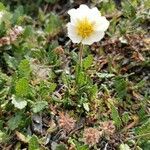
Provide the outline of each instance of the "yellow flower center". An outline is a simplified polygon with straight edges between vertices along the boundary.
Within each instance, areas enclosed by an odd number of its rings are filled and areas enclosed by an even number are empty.
[[[84,39],[88,37],[93,33],[94,29],[93,30],[93,25],[86,17],[83,19],[78,21],[77,24],[76,28],[77,32],[77,34],[83,38]]]

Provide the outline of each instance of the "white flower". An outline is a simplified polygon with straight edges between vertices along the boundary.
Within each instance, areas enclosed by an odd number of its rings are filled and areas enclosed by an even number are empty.
[[[70,39],[71,39],[73,43],[79,43],[81,42],[82,44],[91,45],[92,43],[100,41],[104,36],[105,35],[105,31],[108,29],[109,25],[109,21],[103,16],[102,17],[98,9],[95,7],[91,9],[87,6],[83,4],[78,8],[76,9],[72,9],[68,11],[69,16],[70,15],[71,20],[72,21],[67,24],[68,31],[68,35]]]

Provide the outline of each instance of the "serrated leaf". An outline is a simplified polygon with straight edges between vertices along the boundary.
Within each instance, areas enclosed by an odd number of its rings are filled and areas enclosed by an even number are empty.
[[[21,109],[25,108],[27,104],[27,101],[22,98],[16,97],[14,94],[12,97],[12,103],[16,108]]]
[[[26,59],[25,59],[21,61],[18,68],[19,75],[22,77],[24,77],[28,78],[29,77],[31,72],[30,65],[29,61]]]
[[[128,112],[124,112],[122,115],[122,120],[125,124],[129,123],[127,122],[132,118],[130,117]]]
[[[33,112],[36,113],[40,112],[41,110],[45,109],[48,104],[46,101],[41,101],[34,103],[33,108]]]
[[[135,130],[137,135],[141,136],[141,138],[145,139],[149,139],[150,141],[150,119],[148,119],[145,123],[140,126],[141,127],[136,128],[136,130]]]
[[[2,143],[6,142],[7,136],[5,132],[2,132],[0,129],[0,143]]]
[[[17,66],[17,62],[15,58],[11,56],[6,53],[4,53],[4,58],[9,67],[15,70]]]
[[[9,120],[8,122],[8,126],[10,130],[14,130],[15,129],[20,125],[22,118],[22,116],[18,114],[16,115]]]
[[[81,87],[82,86],[85,84],[86,84],[86,77],[84,73],[85,72],[80,72],[78,75],[78,83]]]
[[[21,97],[26,96],[29,94],[29,84],[27,79],[26,78],[22,78],[18,80],[15,87],[16,92],[17,96]]]
[[[40,150],[39,144],[37,136],[33,135],[29,141],[29,142],[28,146],[29,150]]]
[[[116,92],[117,92],[117,96],[121,99],[123,99],[127,94],[127,83],[125,79],[121,77],[116,77],[115,80],[114,84]]]
[[[24,12],[24,7],[20,5],[21,6],[19,6],[16,8],[12,18],[12,23],[15,24],[20,23],[22,21],[22,17]]]
[[[115,123],[115,125],[118,127],[116,128],[120,128],[122,124],[122,122],[117,109],[112,103],[111,105],[111,114],[112,118]]]
[[[88,55],[83,61],[83,66],[85,70],[89,68],[92,64],[93,62],[93,55]]]
[[[51,35],[56,34],[59,30],[61,26],[61,21],[59,17],[60,16],[58,16],[55,14],[51,13],[48,21],[46,24],[45,31],[46,29],[46,33],[47,32]]]
[[[52,83],[46,84],[48,83],[41,82],[40,85],[40,89],[39,89],[41,97],[43,98],[48,96],[49,94],[53,93],[53,92],[55,89],[57,85],[56,83]]]
[[[90,85],[88,89],[90,99],[91,98],[92,99],[96,97],[98,92],[98,88],[96,84],[94,85]]]
[[[26,27],[23,33],[23,37],[26,38],[32,37],[34,34],[34,32],[32,26],[26,26]]]
[[[87,82],[87,78],[86,74],[82,71],[81,67],[77,65],[76,68],[76,81],[78,86],[82,86],[86,84]]]
[[[114,1],[110,1],[108,2],[107,0],[103,0],[103,3],[101,5],[101,10],[102,14],[111,14],[109,13],[114,12],[116,7],[115,8],[115,4]]]
[[[133,7],[130,1],[125,1],[122,3],[123,11],[123,15],[126,17],[131,18],[135,18],[136,12],[135,8]]]
[[[57,85],[56,83],[52,83],[50,84],[49,93],[51,93],[56,89]]]

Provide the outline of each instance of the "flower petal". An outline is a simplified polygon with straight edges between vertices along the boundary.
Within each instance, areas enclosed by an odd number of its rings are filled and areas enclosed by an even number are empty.
[[[100,17],[101,15],[100,11],[95,7],[91,9],[91,12],[92,16]]]
[[[68,32],[68,36],[72,41],[74,43],[80,43],[82,38],[81,37],[77,35],[75,26],[73,24],[69,23],[67,25]]]
[[[77,10],[76,9],[72,9],[68,11],[68,15],[69,14],[71,19],[71,23],[72,23],[76,24],[78,16]]]
[[[80,6],[80,7],[76,9],[72,9],[68,11],[69,16],[70,14],[71,19],[71,23],[75,24],[74,25],[78,22],[77,21],[82,19],[83,18],[87,17],[90,12],[90,8],[87,6],[83,4],[81,5]]]
[[[110,22],[106,19],[107,18],[103,16],[96,19],[98,19],[96,22],[95,28],[97,28],[94,30],[99,31],[106,31],[108,29]]]
[[[100,31],[97,31],[95,32],[88,38],[82,40],[82,43],[88,45],[90,45],[94,43],[94,42],[98,42],[99,41],[103,38],[105,33]]]
[[[94,7],[90,10],[100,15],[101,17],[101,13],[97,7]]]
[[[85,11],[90,11],[90,9],[87,5],[83,4],[81,4],[79,8],[76,10]]]

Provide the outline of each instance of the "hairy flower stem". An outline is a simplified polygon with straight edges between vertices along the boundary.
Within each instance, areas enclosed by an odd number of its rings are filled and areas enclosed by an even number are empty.
[[[84,46],[81,42],[80,44],[79,51],[79,64],[82,69],[82,59]]]

